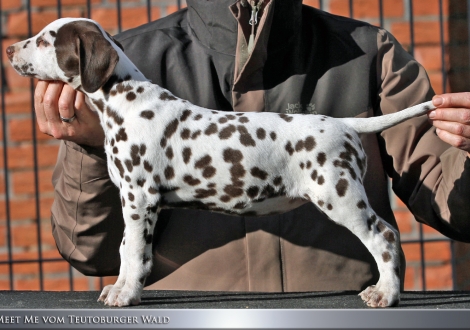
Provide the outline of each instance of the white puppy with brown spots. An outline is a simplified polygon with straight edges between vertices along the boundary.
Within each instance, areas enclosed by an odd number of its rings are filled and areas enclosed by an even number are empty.
[[[174,96],[168,91],[149,82],[103,29],[94,22],[86,19],[60,19],[50,24],[36,36],[7,48],[7,56],[19,74],[46,80],[61,80],[87,95],[91,106],[97,111],[106,136],[105,143],[109,174],[114,183],[120,188],[123,214],[126,227],[120,250],[121,262],[120,272],[117,282],[104,288],[99,300],[110,306],[139,305],[144,282],[152,267],[152,237],[159,209],[176,207],[197,208],[222,213],[258,216],[288,211],[308,202],[313,203],[333,221],[348,228],[361,240],[376,260],[380,274],[379,282],[359,294],[370,307],[383,307],[396,305],[399,301],[399,233],[376,214],[369,204],[361,181],[366,170],[366,157],[357,134],[378,132],[412,117],[424,114],[434,106],[429,102],[412,107],[395,114],[365,119],[350,118],[342,119],[311,115],[290,115],[274,113],[234,113],[204,109]]]

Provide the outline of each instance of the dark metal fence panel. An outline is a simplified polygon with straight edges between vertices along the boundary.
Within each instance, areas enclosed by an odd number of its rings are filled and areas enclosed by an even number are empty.
[[[36,33],[39,27],[56,18],[68,16],[80,16],[96,19],[112,34],[166,15],[186,5],[184,0],[117,0],[113,2],[101,0],[0,0],[0,69],[1,149],[0,205],[0,289],[21,290],[96,290],[115,279],[88,278],[78,273],[59,256],[52,241],[49,217],[49,209],[53,199],[53,192],[49,182],[57,148],[57,142],[37,132],[33,102],[35,80],[27,82],[17,80],[8,65],[4,55],[5,45]],[[434,21],[439,25],[437,30],[440,65],[431,68],[431,79],[437,92],[470,90],[470,86],[464,82],[468,77],[470,58],[468,39],[470,31],[470,0],[303,0],[305,4],[338,14],[368,21],[404,35],[404,45],[412,55],[423,56],[422,46],[433,49],[434,43],[424,40],[425,31],[418,27],[424,22]],[[429,234],[420,223],[416,231],[402,233],[404,247],[411,246],[419,251],[419,274],[406,274],[411,277],[419,277],[420,287],[414,285],[408,288],[427,290],[427,269],[436,265],[436,260],[430,260],[425,254],[427,245],[445,242],[449,245],[452,283],[450,288],[470,288],[470,281],[463,279],[464,287],[456,285],[459,275],[456,269],[468,269],[470,248],[433,233]],[[454,42],[452,35],[454,30],[461,32],[460,22],[464,22],[465,38],[460,37]],[[425,6],[437,6],[437,12],[431,12]],[[392,204],[400,212],[400,207],[392,196]],[[459,58],[463,63],[454,64],[453,58]],[[459,51],[466,53],[466,58],[459,57]],[[403,34],[403,24],[409,27]],[[457,249],[459,258],[455,257]]]

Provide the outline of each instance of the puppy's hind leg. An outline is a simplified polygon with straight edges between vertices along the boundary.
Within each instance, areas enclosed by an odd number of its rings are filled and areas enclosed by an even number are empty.
[[[344,190],[336,189],[338,191],[310,197],[311,201],[332,220],[336,223],[348,228],[351,232],[359,238],[373,256],[377,264],[380,275],[380,278],[377,284],[366,289],[360,294],[361,298],[371,307],[386,307],[398,305],[399,299],[400,281],[399,236],[398,231],[393,228],[387,223],[379,217],[369,205],[367,199],[363,186],[355,180],[348,181],[348,189]],[[336,194],[336,196],[327,194]]]
[[[365,303],[371,307],[389,307],[398,305],[400,298],[400,268],[399,245],[399,232],[382,219],[369,207],[370,214],[367,218],[367,223],[370,233],[363,242],[376,260],[380,275],[378,283],[367,288],[359,294]]]

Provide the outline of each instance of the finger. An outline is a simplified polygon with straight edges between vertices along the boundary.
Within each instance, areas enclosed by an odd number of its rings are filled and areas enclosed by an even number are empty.
[[[433,121],[437,120],[444,121],[455,122],[463,124],[470,124],[470,109],[458,108],[438,108],[428,113],[428,117]]]
[[[76,119],[77,125],[75,126],[80,132],[80,136],[77,135],[75,138],[80,139],[79,144],[87,145],[95,147],[102,147],[104,143],[104,132],[100,122],[98,114],[94,111],[90,109],[88,105],[85,101],[85,96],[82,92],[78,92],[76,98],[75,104],[75,108],[77,120]]]
[[[61,91],[58,101],[58,110],[60,117],[65,118],[72,118],[75,114],[74,105],[76,96],[76,92],[73,88],[68,85],[64,85]],[[67,124],[72,124],[70,123],[64,123]]]
[[[36,118],[40,131],[47,134],[48,133],[47,126],[47,118],[44,112],[43,101],[49,82],[47,81],[39,81],[36,86],[34,94],[34,106]]]
[[[76,112],[84,112],[82,111],[89,108],[88,107],[86,104],[85,99],[85,94],[84,94],[81,92],[77,92],[76,94],[74,106],[76,110]],[[80,115],[77,113],[77,117],[78,116]]]
[[[85,94],[81,93],[82,92],[77,92],[76,94],[74,106],[75,114],[77,118],[78,121],[87,122],[89,121],[90,117],[91,116],[95,117],[95,113],[91,110],[90,109],[85,101]]]
[[[470,126],[463,124],[455,122],[445,121],[433,121],[433,125],[437,128],[448,132],[454,135],[455,135],[470,139]]]
[[[60,123],[58,105],[58,101],[64,84],[61,82],[54,82],[49,83],[43,97],[43,101],[42,105],[44,113],[49,125],[56,125]]]
[[[433,97],[433,103],[436,107],[443,108],[470,108],[470,92],[463,92],[461,93],[452,93],[437,95]]]
[[[436,133],[440,139],[454,147],[458,148],[465,151],[470,152],[470,139],[457,135],[451,133],[447,131],[440,129],[436,129]]]

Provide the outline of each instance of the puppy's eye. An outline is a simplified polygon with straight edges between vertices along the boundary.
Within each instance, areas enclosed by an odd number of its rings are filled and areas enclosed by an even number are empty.
[[[43,37],[38,37],[36,41],[37,48],[38,46],[39,48],[42,44],[43,47],[45,47],[49,46],[49,42],[42,38]]]

